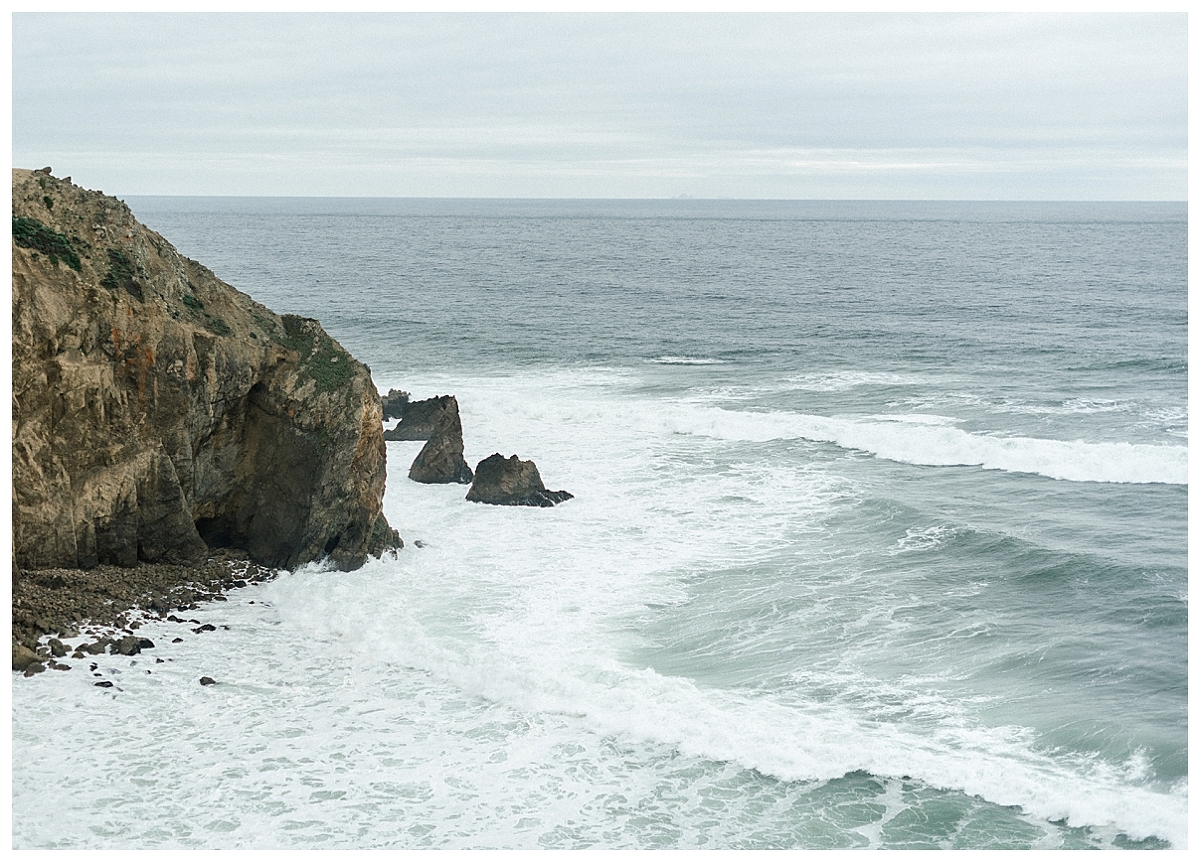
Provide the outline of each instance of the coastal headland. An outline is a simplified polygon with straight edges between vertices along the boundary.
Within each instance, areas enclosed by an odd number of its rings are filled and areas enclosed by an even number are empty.
[[[137,222],[124,202],[53,176],[50,169],[12,171],[13,291],[13,668],[49,659],[42,636],[70,634],[84,620],[127,626],[131,609],[164,615],[233,586],[318,559],[347,571],[404,544],[382,514],[386,467],[382,404],[368,368],[345,351],[315,320],[275,313],[176,251],[166,239]]]

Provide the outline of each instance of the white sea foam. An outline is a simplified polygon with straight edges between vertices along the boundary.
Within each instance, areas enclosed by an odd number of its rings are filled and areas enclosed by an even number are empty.
[[[942,415],[832,420],[793,414],[738,413],[637,398],[623,373],[594,371],[467,380],[425,379],[417,394],[453,391],[460,397],[469,462],[498,451],[534,458],[548,486],[574,491],[576,499],[549,510],[513,509],[465,503],[463,486],[424,486],[402,479],[421,443],[390,443],[386,513],[409,544],[396,560],[373,561],[352,574],[306,568],[195,614],[232,627],[169,646],[173,624],[152,622],[143,629],[174,663],[131,666],[129,658],[103,657],[100,669],[120,684],[116,699],[94,688],[83,670],[17,682],[13,742],[23,755],[14,790],[14,843],[23,846],[498,846],[731,846],[781,820],[779,845],[805,843],[799,812],[812,805],[815,836],[827,821],[820,788],[858,770],[881,778],[885,820],[916,804],[891,775],[976,798],[969,804],[1018,806],[1039,829],[1054,835],[1050,820],[1187,845],[1187,787],[1166,791],[1147,786],[1144,757],[1118,765],[1046,752],[1028,728],[986,725],[967,703],[897,682],[881,708],[879,677],[855,675],[849,642],[877,643],[914,632],[909,585],[868,581],[861,571],[820,564],[807,601],[789,609],[783,595],[800,577],[779,559],[823,559],[823,523],[860,505],[863,490],[837,472],[804,460],[743,455],[729,442],[803,438],[815,421],[831,422],[835,437],[869,432],[915,449],[930,435],[964,435]],[[735,620],[748,664],[770,657],[774,638],[824,627],[851,659],[833,663],[822,648],[794,653],[794,666],[826,666],[785,684],[747,687],[698,680],[712,654],[675,655],[698,664],[667,672],[634,659],[656,644],[645,620],[690,613],[703,586],[724,603],[740,587],[764,595],[763,616]],[[908,527],[895,553],[936,549],[954,534],[951,525]],[[99,791],[54,809],[62,776]],[[885,843],[887,824],[867,816],[856,832],[877,847]],[[69,713],[74,733],[45,736],[41,728]],[[687,618],[701,631],[717,624],[709,610]],[[794,783],[762,787],[756,774]],[[220,685],[201,690],[200,674],[215,676]],[[865,594],[880,600],[847,615]]]
[[[902,416],[851,418],[784,412],[750,412],[698,407],[676,409],[665,421],[677,433],[706,435],[722,439],[762,442],[783,439],[804,439],[835,444],[843,448],[862,451],[890,460],[922,466],[978,466],[990,470],[1038,474],[1056,479],[1086,482],[1187,484],[1187,448],[1182,446],[1074,441],[970,433],[945,424],[941,418],[936,422]]]
[[[649,361],[656,364],[673,365],[706,365],[725,364],[725,360],[703,357],[673,356],[660,356]]]
[[[891,387],[918,385],[929,385],[932,381],[926,379],[886,372],[872,372],[857,370],[845,370],[833,372],[799,375],[784,379],[778,388],[820,392],[841,392],[864,386]]]
[[[644,603],[652,583],[643,576],[623,577],[618,568],[599,565],[581,573],[572,560],[556,560],[563,567],[526,575],[514,590],[512,564],[491,556],[474,562],[485,568],[499,566],[503,572],[473,580],[474,591],[501,605],[449,628],[430,603],[444,585],[441,565],[434,566],[426,598],[397,616],[380,618],[378,610],[391,592],[388,580],[316,588],[315,580],[329,575],[303,575],[275,586],[273,597],[293,624],[309,630],[319,642],[341,644],[368,658],[421,668],[469,693],[531,715],[564,715],[596,735],[667,746],[689,757],[727,762],[787,781],[826,781],[860,770],[879,776],[911,776],[935,787],[961,791],[999,805],[1017,806],[1040,820],[1113,828],[1136,837],[1156,836],[1186,845],[1186,794],[1158,792],[1131,782],[1126,770],[1085,762],[1069,763],[1036,752],[1021,728],[987,728],[939,711],[945,704],[927,703],[924,723],[906,729],[903,722],[864,722],[848,709],[812,701],[701,688],[688,679],[624,665],[618,658],[624,634],[612,629],[624,602]],[[424,559],[400,576],[406,581],[421,580]],[[441,601],[456,607],[455,589]]]

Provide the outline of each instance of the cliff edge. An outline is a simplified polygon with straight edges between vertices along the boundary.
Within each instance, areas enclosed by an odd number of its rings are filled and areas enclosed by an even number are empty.
[[[288,568],[326,557],[339,568],[351,569],[401,543],[382,514],[386,461],[381,402],[367,368],[348,354],[315,320],[274,313],[222,281],[202,265],[179,255],[167,240],[137,222],[125,203],[40,171],[13,169],[13,530],[15,567],[33,569],[199,562],[214,547],[240,548],[262,565]]]

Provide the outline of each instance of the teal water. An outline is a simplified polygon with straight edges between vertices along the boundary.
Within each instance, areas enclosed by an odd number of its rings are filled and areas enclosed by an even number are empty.
[[[175,199],[131,198],[134,213],[185,253],[278,312],[312,316],[371,369],[378,387],[459,396],[470,463],[497,451],[534,458],[548,485],[577,495],[555,510],[510,510],[466,504],[460,487],[420,487],[403,477],[420,444],[390,443],[386,513],[410,546],[399,556],[347,575],[307,568],[203,611],[231,629],[174,648],[172,668],[143,676],[124,665],[124,691],[106,694],[68,673],[14,681],[14,842],[15,846],[856,847],[1178,847],[1187,845],[1187,334],[1185,205],[808,202],[635,202]],[[107,788],[51,821],[38,817],[66,776]],[[73,740],[38,733],[66,708],[79,718]],[[230,682],[210,691],[186,684],[200,671]]]

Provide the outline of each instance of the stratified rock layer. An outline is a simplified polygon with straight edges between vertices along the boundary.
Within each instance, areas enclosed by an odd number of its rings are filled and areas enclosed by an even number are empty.
[[[438,399],[439,409],[435,427],[427,442],[412,463],[408,477],[414,481],[428,484],[471,483],[473,475],[463,456],[464,450],[461,422],[456,399],[452,396],[443,396]]]
[[[572,498],[572,494],[565,491],[547,491],[533,461],[522,461],[515,454],[506,459],[498,452],[478,463],[473,482],[466,496],[466,500],[500,505],[548,507]]]
[[[326,556],[340,568],[354,568],[400,541],[381,514],[386,462],[380,399],[367,370],[310,319],[275,314],[218,279],[205,267],[180,255],[165,239],[139,224],[122,202],[37,171],[13,170],[13,563],[25,569],[93,567],[99,564],[193,563],[211,547],[241,547],[258,563],[288,568]]]

